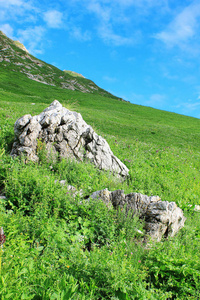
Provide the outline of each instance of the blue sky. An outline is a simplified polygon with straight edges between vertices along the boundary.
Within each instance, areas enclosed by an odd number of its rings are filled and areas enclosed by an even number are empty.
[[[116,95],[133,103],[152,107],[200,118],[200,0],[82,0],[39,0],[0,0],[0,29],[11,38],[22,42],[31,54],[62,69],[75,71],[94,81],[98,85]]]

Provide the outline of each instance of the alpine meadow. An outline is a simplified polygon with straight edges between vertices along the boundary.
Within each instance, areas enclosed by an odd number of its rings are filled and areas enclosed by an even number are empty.
[[[93,82],[74,72],[60,70],[30,55],[20,44],[13,41],[0,32],[0,226],[3,230],[0,240],[0,298],[13,300],[22,299],[96,300],[100,299],[125,300],[136,299],[140,300],[155,299],[161,300],[174,299],[199,299],[200,293],[200,119],[180,115],[143,106],[135,105],[115,96],[100,88]],[[100,170],[88,162],[65,159],[52,159],[48,157],[44,143],[38,139],[37,151],[39,162],[31,162],[24,156],[14,157],[10,155],[14,139],[14,125],[16,120],[26,114],[38,115],[56,99],[67,109],[80,113],[85,121],[108,142],[112,151],[129,169],[129,175],[122,179],[108,171]],[[110,191],[122,190],[126,193],[139,193],[150,196],[157,195],[164,201],[174,202],[182,209],[186,219],[184,227],[173,237],[164,238],[159,242],[155,241],[145,234],[144,225],[145,220],[140,218],[137,214],[133,216],[122,209],[108,208],[105,203],[97,199],[85,199],[94,192],[106,188]],[[77,192],[73,194],[68,190],[68,185],[75,187]],[[63,180],[67,181],[65,185],[59,183]]]

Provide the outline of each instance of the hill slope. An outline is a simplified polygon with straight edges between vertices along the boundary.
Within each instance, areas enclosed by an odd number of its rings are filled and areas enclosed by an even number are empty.
[[[119,138],[139,139],[141,141],[158,145],[158,147],[173,146],[184,148],[188,146],[199,150],[200,138],[200,120],[195,118],[180,115],[151,108],[132,104],[131,103],[119,101],[115,98],[106,97],[95,93],[91,94],[74,91],[54,86],[47,85],[28,79],[25,74],[18,72],[14,72],[8,67],[0,68],[0,104],[4,109],[5,116],[12,115],[12,123],[14,124],[15,120],[25,113],[39,113],[55,99],[59,100],[63,104],[68,105],[82,114],[87,123],[92,124],[98,129],[100,133],[114,135]],[[33,106],[29,104],[34,103],[36,104]],[[23,111],[20,110],[23,105]]]
[[[110,134],[114,134],[121,138],[126,137],[137,138],[143,141],[157,143],[161,146],[168,145],[175,145],[179,147],[185,147],[186,145],[193,148],[199,149],[200,133],[200,120],[195,118],[188,117],[172,113],[132,104],[125,101],[117,101],[122,100],[101,89],[92,82],[81,75],[71,71],[62,71],[53,66],[41,61],[29,54],[23,45],[8,38],[0,30],[0,85],[1,101],[5,101],[31,103],[47,103],[42,107],[56,99],[63,103],[76,103],[76,107],[83,115],[87,122],[94,124],[98,127],[100,131]],[[35,111],[37,106],[34,106]]]
[[[192,118],[120,101],[115,97],[98,88],[91,93],[83,91],[74,84],[74,90],[63,88],[59,77],[63,72],[38,60],[22,49],[4,36],[1,40],[0,63],[0,196],[0,227],[3,227],[6,237],[0,235],[1,249],[4,241],[4,251],[0,251],[0,299],[85,299],[89,300],[110,299],[158,299],[198,299],[200,288],[200,223],[199,212],[194,210],[195,205],[200,205],[200,120]],[[128,178],[122,182],[107,172],[102,172],[86,162],[76,163],[72,161],[50,161],[46,159],[44,145],[38,140],[38,153],[41,162],[34,164],[23,159],[14,159],[9,155],[14,138],[14,122],[24,114],[40,114],[55,98],[69,109],[79,111],[87,123],[93,126],[95,130],[106,138],[113,152],[130,170]],[[148,195],[159,195],[162,200],[174,202],[184,210],[184,214],[187,218],[184,228],[172,239],[150,244],[144,248],[143,231],[143,223],[131,215],[127,216],[125,212],[109,209],[100,201],[86,201],[84,197],[104,188],[111,190],[123,189],[125,193],[138,192]],[[82,79],[89,89],[90,82],[72,73],[73,77],[66,73],[66,80],[77,80],[81,85]],[[68,184],[83,192],[75,198],[68,190]],[[36,76],[34,81],[28,78],[39,74],[42,78]],[[66,185],[60,185],[60,180],[66,180]],[[46,82],[41,84],[40,79]]]
[[[74,72],[67,71],[62,71],[52,65],[46,63],[36,58],[30,54],[22,44],[18,41],[14,41],[9,38],[0,30],[0,63],[1,69],[6,68],[16,72],[25,74],[28,78],[48,85],[60,87],[64,89],[78,90],[84,93],[95,93],[103,95],[110,97],[114,97],[113,95],[104,90],[99,87],[93,82]]]

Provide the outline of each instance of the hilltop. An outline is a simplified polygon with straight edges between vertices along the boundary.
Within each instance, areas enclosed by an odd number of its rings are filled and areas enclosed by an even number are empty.
[[[25,74],[28,78],[44,84],[64,88],[62,89],[76,90],[85,93],[99,94],[104,96],[116,98],[115,96],[97,86],[94,82],[77,73],[73,71],[63,71],[50,64],[47,63],[36,58],[30,54],[23,44],[18,41],[14,41],[6,36],[1,30],[0,33],[0,63],[1,69],[6,68],[11,70],[15,72]]]

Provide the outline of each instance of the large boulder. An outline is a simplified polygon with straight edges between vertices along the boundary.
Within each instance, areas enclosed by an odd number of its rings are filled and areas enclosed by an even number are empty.
[[[127,176],[129,171],[127,167],[114,155],[105,139],[95,133],[91,126],[84,121],[80,113],[73,112],[65,108],[56,100],[54,100],[49,107],[44,110],[41,114],[32,117],[30,114],[25,115],[17,120],[14,127],[15,136],[15,140],[12,148],[11,155],[19,155],[23,153],[30,159],[34,161],[38,161],[37,149],[38,145],[38,140],[41,140],[46,146],[49,155],[58,153],[59,156],[65,158],[74,158],[81,161],[87,159],[100,169],[109,170],[122,176]]]
[[[140,217],[145,220],[145,227],[146,233],[152,237],[152,239],[159,241],[164,237],[173,236],[183,227],[186,219],[183,214],[183,211],[177,206],[175,202],[162,201],[158,196],[149,196],[143,195],[139,193],[132,193],[125,195],[123,190],[109,191],[105,189],[93,193],[90,198],[103,200],[109,208],[112,206],[117,209],[118,207],[126,209],[127,214],[130,210],[133,214],[138,213]]]

